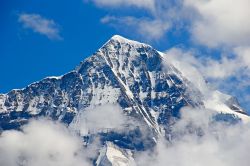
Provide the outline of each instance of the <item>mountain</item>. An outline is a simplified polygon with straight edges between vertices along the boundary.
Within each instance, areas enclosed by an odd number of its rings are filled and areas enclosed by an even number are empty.
[[[115,35],[108,41],[94,54],[80,63],[74,70],[60,77],[48,77],[40,81],[33,83],[22,89],[16,89],[11,91],[6,94],[0,94],[0,126],[3,130],[18,129],[32,118],[36,118],[45,116],[64,123],[81,135],[86,145],[91,144],[96,136],[100,139],[103,145],[98,156],[94,160],[96,165],[132,165],[133,161],[132,154],[134,150],[141,151],[152,148],[155,144],[159,136],[163,136],[167,138],[171,131],[171,125],[180,118],[180,110],[184,107],[188,106],[194,108],[202,108],[212,109],[218,113],[218,119],[231,122],[238,121],[249,121],[249,117],[239,105],[236,99],[230,96],[217,91],[211,91],[208,98],[189,78],[185,76],[181,70],[171,62],[165,54],[158,51],[146,44],[134,41]],[[115,128],[104,128],[98,131],[93,131],[81,132],[81,123],[88,112],[92,109],[102,109],[107,105],[114,105],[119,108],[123,116],[126,117],[126,124],[122,124],[125,130],[119,130]]]

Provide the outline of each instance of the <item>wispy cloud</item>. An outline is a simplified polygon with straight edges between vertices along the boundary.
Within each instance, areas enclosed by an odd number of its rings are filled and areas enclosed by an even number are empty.
[[[55,23],[54,20],[49,19],[45,18],[38,14],[32,14],[22,13],[24,14],[20,14],[18,20],[23,26],[24,28],[31,29],[35,32],[46,36],[50,39],[55,40],[60,40],[63,38],[60,36],[60,32],[58,24]]]
[[[152,40],[158,40],[165,34],[168,29],[170,29],[171,25],[170,23],[165,21],[153,19],[145,18],[138,18],[130,16],[123,17],[107,16],[105,18],[104,16],[101,20],[102,23],[110,25],[118,29],[122,29],[124,31],[128,31],[135,32],[136,30],[136,34],[140,37],[145,39],[149,41]]]
[[[90,0],[88,1],[93,1],[97,6],[102,7],[115,7],[134,6],[139,8],[143,8],[151,10],[155,9],[154,8],[154,2],[155,4],[154,0]]]
[[[235,46],[246,45],[250,44],[250,40],[248,36],[250,35],[250,23],[249,18],[250,12],[248,9],[250,2],[247,0],[241,0],[237,1],[231,0],[211,0],[207,1],[199,0],[187,0],[165,1],[161,0],[133,1],[117,0],[119,1],[93,0],[97,6],[105,8],[110,7],[120,9],[124,8],[124,6],[131,7],[129,6],[134,6],[142,8],[148,10],[148,14],[147,19],[151,19],[151,22],[161,20],[162,26],[166,23],[172,25],[171,28],[176,29],[180,28],[185,31],[190,33],[192,38],[196,43],[204,45],[210,47],[231,46]],[[125,18],[128,16],[121,18],[119,13],[120,19],[113,20],[113,23],[117,22],[116,26],[123,22],[123,26],[128,26],[132,29],[136,31],[137,27],[132,27],[126,24],[127,23],[119,20]],[[170,28],[165,28],[165,33],[161,32],[161,36],[159,37],[164,37],[164,34],[170,30]],[[155,30],[156,32],[160,29],[156,28]],[[151,23],[147,25],[152,26]],[[141,19],[140,17],[135,19]]]
[[[126,1],[127,0],[112,1],[98,0],[94,0],[95,4],[100,7],[105,8],[110,8],[110,7],[118,9],[126,9],[130,7],[134,10],[135,6],[140,10],[146,10],[148,14],[143,17],[139,17],[135,15],[122,15],[118,14],[108,15],[102,18],[101,21],[103,23],[111,26],[131,35],[131,33],[134,37],[137,33],[139,37],[148,41],[155,41],[160,39],[169,32],[175,23],[175,21],[171,18],[177,17],[175,12],[172,11],[177,10],[176,7],[169,2],[158,1],[152,0]]]

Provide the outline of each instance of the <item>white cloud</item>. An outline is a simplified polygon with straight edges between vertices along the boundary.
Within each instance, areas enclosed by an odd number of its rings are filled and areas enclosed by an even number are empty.
[[[154,19],[143,18],[129,17],[131,16],[123,17],[107,16],[101,19],[102,24],[103,23],[108,24],[118,29],[120,29],[124,31],[128,31],[135,32],[136,30],[136,33],[134,33],[147,40],[157,40],[161,38],[171,26],[172,25],[168,22],[160,20]]]
[[[41,34],[46,36],[50,39],[54,39],[58,40],[62,39],[62,38],[59,33],[60,33],[59,26],[52,20],[44,18],[41,15],[37,14],[31,14],[23,13],[25,14],[20,14],[18,20],[22,24],[24,28],[32,29],[33,31]]]
[[[33,120],[27,125],[23,126],[22,131],[16,131],[12,130],[8,131],[4,131],[1,135],[0,140],[0,165],[11,166],[19,166],[23,165],[28,166],[67,166],[86,166],[90,165],[86,158],[86,152],[83,152],[83,145],[81,139],[71,134],[67,128],[61,124],[47,120]]]
[[[248,166],[250,161],[248,151],[250,147],[250,128],[249,124],[245,125],[240,124],[234,125],[229,125],[224,123],[214,122],[212,117],[213,115],[210,110],[193,110],[189,108],[185,108],[182,112],[182,119],[173,126],[173,131],[177,136],[169,143],[163,139],[159,141],[153,152],[152,151],[144,152],[138,155],[136,159],[138,165],[148,165],[165,166],[166,164],[174,166],[209,166],[213,165],[220,166],[236,166],[234,165]]]
[[[250,18],[249,20],[250,12],[249,8],[250,4],[250,0],[210,0],[206,1],[202,0],[184,0],[184,7],[191,8],[196,12],[197,16],[191,17],[190,20],[192,23],[192,27],[191,32],[195,40],[199,43],[206,45],[210,47],[214,47],[226,45],[229,46],[237,46],[241,45],[250,44]]]
[[[89,166],[93,164],[93,159],[97,157],[100,149],[103,145],[101,144],[98,136],[92,138],[87,147],[86,147],[82,137],[91,134],[96,134],[99,132],[106,132],[111,130],[118,132],[127,132],[137,126],[137,122],[126,116],[123,111],[118,105],[108,104],[109,105],[96,106],[82,111],[76,116],[68,128],[61,123],[43,119],[39,120],[31,120],[28,124],[23,126],[21,131],[16,131],[12,130],[1,133],[0,138],[0,165],[15,166],[22,166],[20,165],[30,166]]]

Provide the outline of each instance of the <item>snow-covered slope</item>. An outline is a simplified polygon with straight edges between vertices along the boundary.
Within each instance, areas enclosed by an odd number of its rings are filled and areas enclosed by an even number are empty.
[[[79,123],[88,111],[91,108],[95,108],[106,105],[118,105],[122,114],[128,122],[132,121],[137,123],[128,123],[125,125],[126,131],[119,131],[108,128],[97,131],[87,131],[87,135],[80,133],[87,144],[91,143],[91,138],[98,136],[102,142],[103,147],[97,160],[97,165],[107,165],[103,163],[111,163],[111,165],[128,165],[127,162],[132,162],[130,152],[134,150],[144,150],[152,147],[155,143],[159,135],[163,136],[169,134],[169,128],[180,116],[180,109],[186,106],[198,108],[207,108],[222,113],[231,114],[246,122],[250,119],[240,107],[234,98],[216,91],[212,92],[208,98],[193,81],[188,78],[184,71],[167,58],[164,54],[157,51],[149,45],[126,39],[120,36],[115,35],[101,47],[98,51],[88,58],[83,61],[76,69],[60,77],[48,77],[40,81],[31,84],[23,89],[13,90],[6,94],[0,95],[0,127],[4,130],[13,129],[17,129],[24,124],[31,118],[44,116],[48,116],[54,120],[58,120],[70,126],[75,130],[79,129]]]

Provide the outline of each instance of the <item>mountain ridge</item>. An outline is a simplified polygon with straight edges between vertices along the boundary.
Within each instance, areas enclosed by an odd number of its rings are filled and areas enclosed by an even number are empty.
[[[118,35],[114,35],[111,39],[106,42],[98,51],[91,56],[82,61],[80,65],[79,65],[73,70],[61,76],[57,76],[47,77],[39,81],[32,83],[26,87],[21,89],[15,89],[5,94],[0,94],[0,113],[7,112],[8,108],[6,110],[6,101],[8,97],[8,94],[12,95],[13,94],[22,92],[20,91],[24,91],[27,89],[31,88],[37,84],[44,82],[45,84],[50,82],[54,83],[58,82],[62,80],[66,77],[71,75],[76,77],[78,82],[84,81],[81,74],[78,74],[82,72],[80,71],[85,69],[83,65],[89,65],[88,63],[89,59],[94,59],[96,58],[97,62],[94,62],[98,64],[98,60],[102,61],[101,63],[107,64],[110,68],[114,75],[118,80],[119,84],[123,84],[120,86],[123,87],[125,92],[127,92],[128,97],[134,96],[133,95],[133,93],[127,85],[125,85],[123,80],[124,78],[124,74],[128,74],[126,73],[122,73],[123,75],[123,79],[120,75],[122,70],[120,68],[119,63],[122,63],[122,61],[127,60],[126,57],[129,50],[125,50],[124,56],[123,54],[119,54],[120,59],[116,60],[113,59],[118,58],[118,56],[110,57],[110,53],[109,51],[113,49],[113,51],[119,48],[111,48],[114,47],[112,46],[119,47],[129,45],[134,46],[132,47],[146,48],[151,51],[152,51],[153,56],[157,57],[158,59],[153,63],[157,63],[152,65],[151,64],[147,64],[148,69],[151,70],[158,67],[156,66],[162,64],[157,64],[158,62],[157,61],[162,61],[163,59],[164,54],[154,49],[149,45],[142,43],[140,43],[136,41],[130,40]],[[169,62],[168,67],[172,68],[171,70],[180,77],[184,78],[180,72],[173,66],[172,66]],[[18,100],[12,105],[17,111],[21,111],[20,105],[18,101]],[[100,56],[100,57],[97,56],[101,52],[102,52]],[[149,72],[148,75],[149,79],[153,78],[149,76]],[[142,54],[138,54],[139,57]],[[113,62],[110,62],[112,58]],[[145,116],[149,116],[146,113]],[[10,110],[14,108],[12,108],[8,109]],[[238,112],[242,112],[244,111],[240,111]]]

